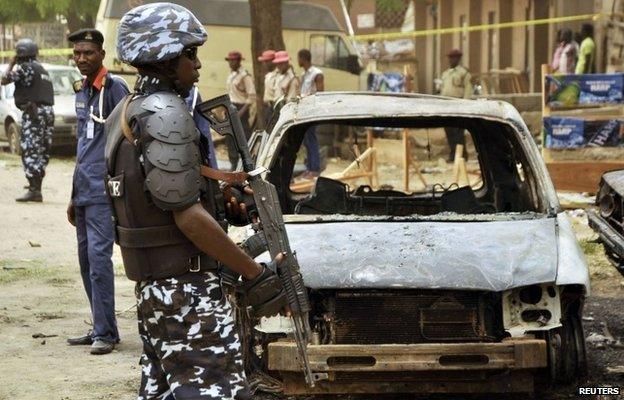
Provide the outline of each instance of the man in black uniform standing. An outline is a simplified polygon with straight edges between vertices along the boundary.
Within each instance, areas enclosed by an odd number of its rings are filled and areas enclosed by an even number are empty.
[[[48,73],[36,59],[38,51],[36,43],[30,39],[20,39],[16,44],[16,55],[11,61],[6,72],[2,77],[0,82],[3,86],[11,83],[15,84],[14,100],[16,105],[22,112],[20,143],[22,161],[25,175],[29,183],[27,193],[15,200],[19,202],[43,202],[41,189],[46,167],[48,163],[54,123],[54,92],[51,80]]]
[[[127,277],[137,282],[136,288],[139,331],[143,343],[142,376],[138,399],[250,399],[243,367],[240,342],[234,324],[231,305],[221,291],[219,271],[222,264],[241,274],[246,282],[242,287],[250,304],[285,303],[284,291],[280,281],[270,268],[258,264],[231,241],[222,227],[226,208],[216,182],[202,176],[207,147],[200,144],[200,135],[184,100],[199,76],[200,63],[196,51],[206,40],[207,34],[200,22],[184,7],[167,3],[155,3],[138,7],[128,12],[120,21],[117,50],[119,59],[136,67],[140,73],[133,94],[117,106],[106,122],[107,189],[114,208],[117,242],[120,246]]]

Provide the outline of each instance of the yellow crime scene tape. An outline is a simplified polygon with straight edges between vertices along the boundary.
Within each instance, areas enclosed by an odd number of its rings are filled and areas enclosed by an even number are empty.
[[[65,56],[73,54],[73,48],[60,48],[58,49],[41,49],[38,51],[38,55],[43,56]],[[12,57],[16,54],[14,50],[8,50],[4,51],[0,51],[0,57]]]
[[[493,29],[500,29],[527,26],[539,25],[582,20],[597,19],[608,14],[597,13],[593,14],[587,14],[531,20],[509,22],[490,24],[485,24],[461,27],[457,27],[441,28],[403,32],[382,33],[359,35],[355,35],[354,39],[358,41],[379,40],[386,40],[406,38],[426,36],[442,34],[449,34],[463,32],[469,32]],[[42,49],[37,53],[42,56],[65,56],[74,54],[72,48],[61,48],[57,49]],[[15,54],[14,50],[8,50],[4,51],[0,51],[0,57],[11,57]]]
[[[441,28],[403,32],[382,33],[361,35],[355,35],[354,38],[357,41],[382,40],[387,40],[418,37],[442,34],[447,34],[478,31],[493,29],[498,29],[548,24],[592,19],[596,20],[600,17],[607,14],[598,13],[593,14],[588,14],[569,16],[530,20],[477,25],[460,27]]]

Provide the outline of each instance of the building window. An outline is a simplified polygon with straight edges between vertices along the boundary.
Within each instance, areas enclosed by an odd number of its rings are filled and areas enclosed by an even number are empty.
[[[350,53],[346,44],[340,36],[334,35],[312,35],[310,41],[310,49],[312,57],[312,63],[315,65],[341,70],[348,71],[349,58]]]

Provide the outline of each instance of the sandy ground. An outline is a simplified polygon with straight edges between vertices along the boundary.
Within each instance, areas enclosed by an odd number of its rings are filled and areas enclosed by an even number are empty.
[[[110,356],[90,356],[86,347],[67,347],[64,341],[67,337],[84,333],[88,329],[89,311],[78,270],[75,231],[65,220],[65,208],[71,191],[72,160],[52,160],[48,170],[48,176],[44,182],[44,204],[16,204],[13,199],[22,192],[24,182],[19,159],[0,153],[0,207],[2,218],[0,234],[0,400],[17,399],[120,399],[134,399],[139,378],[138,358],[140,354],[140,347],[135,325],[133,284],[124,277],[119,254],[116,249],[114,260],[116,271],[116,303],[122,342]],[[588,332],[602,333],[605,325],[615,338],[624,338],[624,280],[607,262],[602,253],[602,246],[586,241],[593,237],[582,216],[574,222],[591,265],[594,289],[592,298],[588,301],[586,315],[592,320],[585,323]],[[609,346],[602,349],[590,345],[590,384],[624,384],[624,376],[607,373],[607,368],[624,364],[624,350]],[[573,398],[574,388],[564,388],[552,394],[551,398]],[[379,396],[364,396],[376,400]]]

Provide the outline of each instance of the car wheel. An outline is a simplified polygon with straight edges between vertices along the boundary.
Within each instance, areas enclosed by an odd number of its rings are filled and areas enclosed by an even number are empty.
[[[17,124],[13,121],[8,124],[6,129],[7,137],[9,144],[9,149],[11,154],[15,154],[17,155],[21,154],[20,135],[20,130]]]
[[[580,315],[576,313],[572,313],[562,318],[562,328],[551,331],[548,335],[548,348],[549,368],[552,382],[556,383],[567,384],[573,383],[579,378],[586,375],[587,371],[587,363],[585,341]]]

